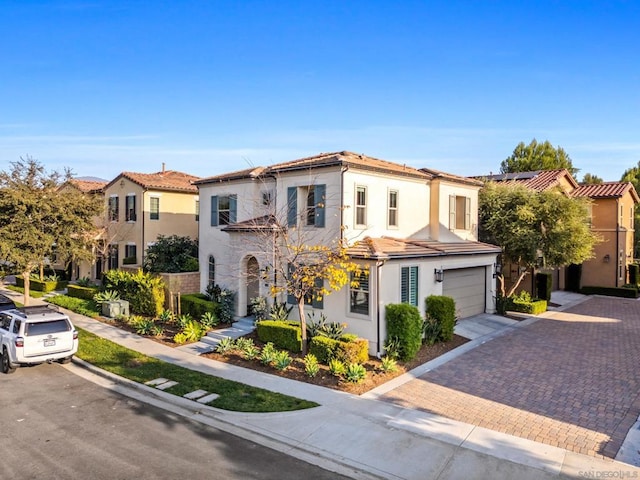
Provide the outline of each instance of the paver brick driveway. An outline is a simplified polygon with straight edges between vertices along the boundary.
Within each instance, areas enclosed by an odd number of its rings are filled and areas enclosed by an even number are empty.
[[[385,394],[381,400],[442,415],[457,420],[593,456],[615,457],[627,433],[640,414],[640,302],[628,299],[594,297],[564,312],[549,312],[535,323],[506,333]]]

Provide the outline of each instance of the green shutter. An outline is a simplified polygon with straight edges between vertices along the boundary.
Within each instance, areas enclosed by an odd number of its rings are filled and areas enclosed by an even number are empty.
[[[218,197],[216,196],[211,196],[211,226],[218,226]]]
[[[408,303],[409,295],[409,267],[401,267],[401,303]]]
[[[232,224],[236,223],[237,219],[237,196],[235,195],[230,195],[229,198],[229,223]]]
[[[296,226],[297,222],[297,187],[288,187],[287,192],[287,223],[289,227]]]
[[[287,303],[291,305],[296,305],[297,303],[295,296],[288,292],[287,295]],[[289,263],[287,268],[288,272],[289,280],[294,270],[294,266],[293,265]]]
[[[316,185],[314,188],[315,219],[315,227],[321,228],[325,227],[325,213],[326,191],[326,185],[322,184],[323,185]]]

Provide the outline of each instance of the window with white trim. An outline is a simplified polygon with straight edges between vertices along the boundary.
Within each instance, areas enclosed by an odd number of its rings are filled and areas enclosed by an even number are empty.
[[[109,221],[113,221],[115,222],[119,221],[119,197],[116,195],[109,197],[108,204],[108,213]]]
[[[355,211],[355,226],[366,226],[367,222],[366,214],[367,200],[367,194],[366,187],[362,186],[356,186]]]
[[[388,195],[388,218],[387,222],[389,227],[398,227],[398,191],[394,190],[389,190]]]
[[[449,229],[453,230],[457,229],[462,230],[471,230],[471,201],[470,197],[451,195],[449,198]]]
[[[125,213],[126,221],[136,221],[136,194],[129,194],[126,196],[125,209]]]
[[[350,312],[359,314],[368,315],[369,313],[369,276],[368,272],[362,272],[359,274],[351,273],[350,294]],[[354,286],[354,282],[358,285]]]
[[[160,198],[158,197],[150,197],[150,219],[153,220],[159,220],[159,204]]]

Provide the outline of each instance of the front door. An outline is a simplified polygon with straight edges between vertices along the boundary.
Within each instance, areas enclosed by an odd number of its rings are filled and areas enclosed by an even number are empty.
[[[250,315],[252,314],[251,309],[251,300],[254,298],[259,296],[259,283],[260,279],[259,274],[259,267],[257,259],[254,257],[250,257],[247,262],[247,273],[246,271],[247,280],[246,284],[247,286],[247,314]]]

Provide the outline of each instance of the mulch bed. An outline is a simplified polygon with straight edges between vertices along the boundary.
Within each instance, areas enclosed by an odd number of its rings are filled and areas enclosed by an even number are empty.
[[[258,360],[245,360],[237,353],[219,354],[214,352],[201,355],[215,360],[299,381],[360,395],[439,356],[469,341],[465,338],[455,335],[451,341],[428,346],[424,344],[415,359],[406,363],[398,363],[398,368],[396,372],[382,372],[380,369],[381,361],[374,357],[369,357],[369,361],[363,365],[367,371],[367,377],[361,382],[357,384],[341,381],[330,373],[328,367],[320,364],[320,372],[314,377],[309,377],[305,372],[302,354],[289,353],[293,360],[290,366],[285,371],[280,371],[270,366],[264,365]],[[253,339],[258,348],[263,346],[254,332],[246,337]]]

